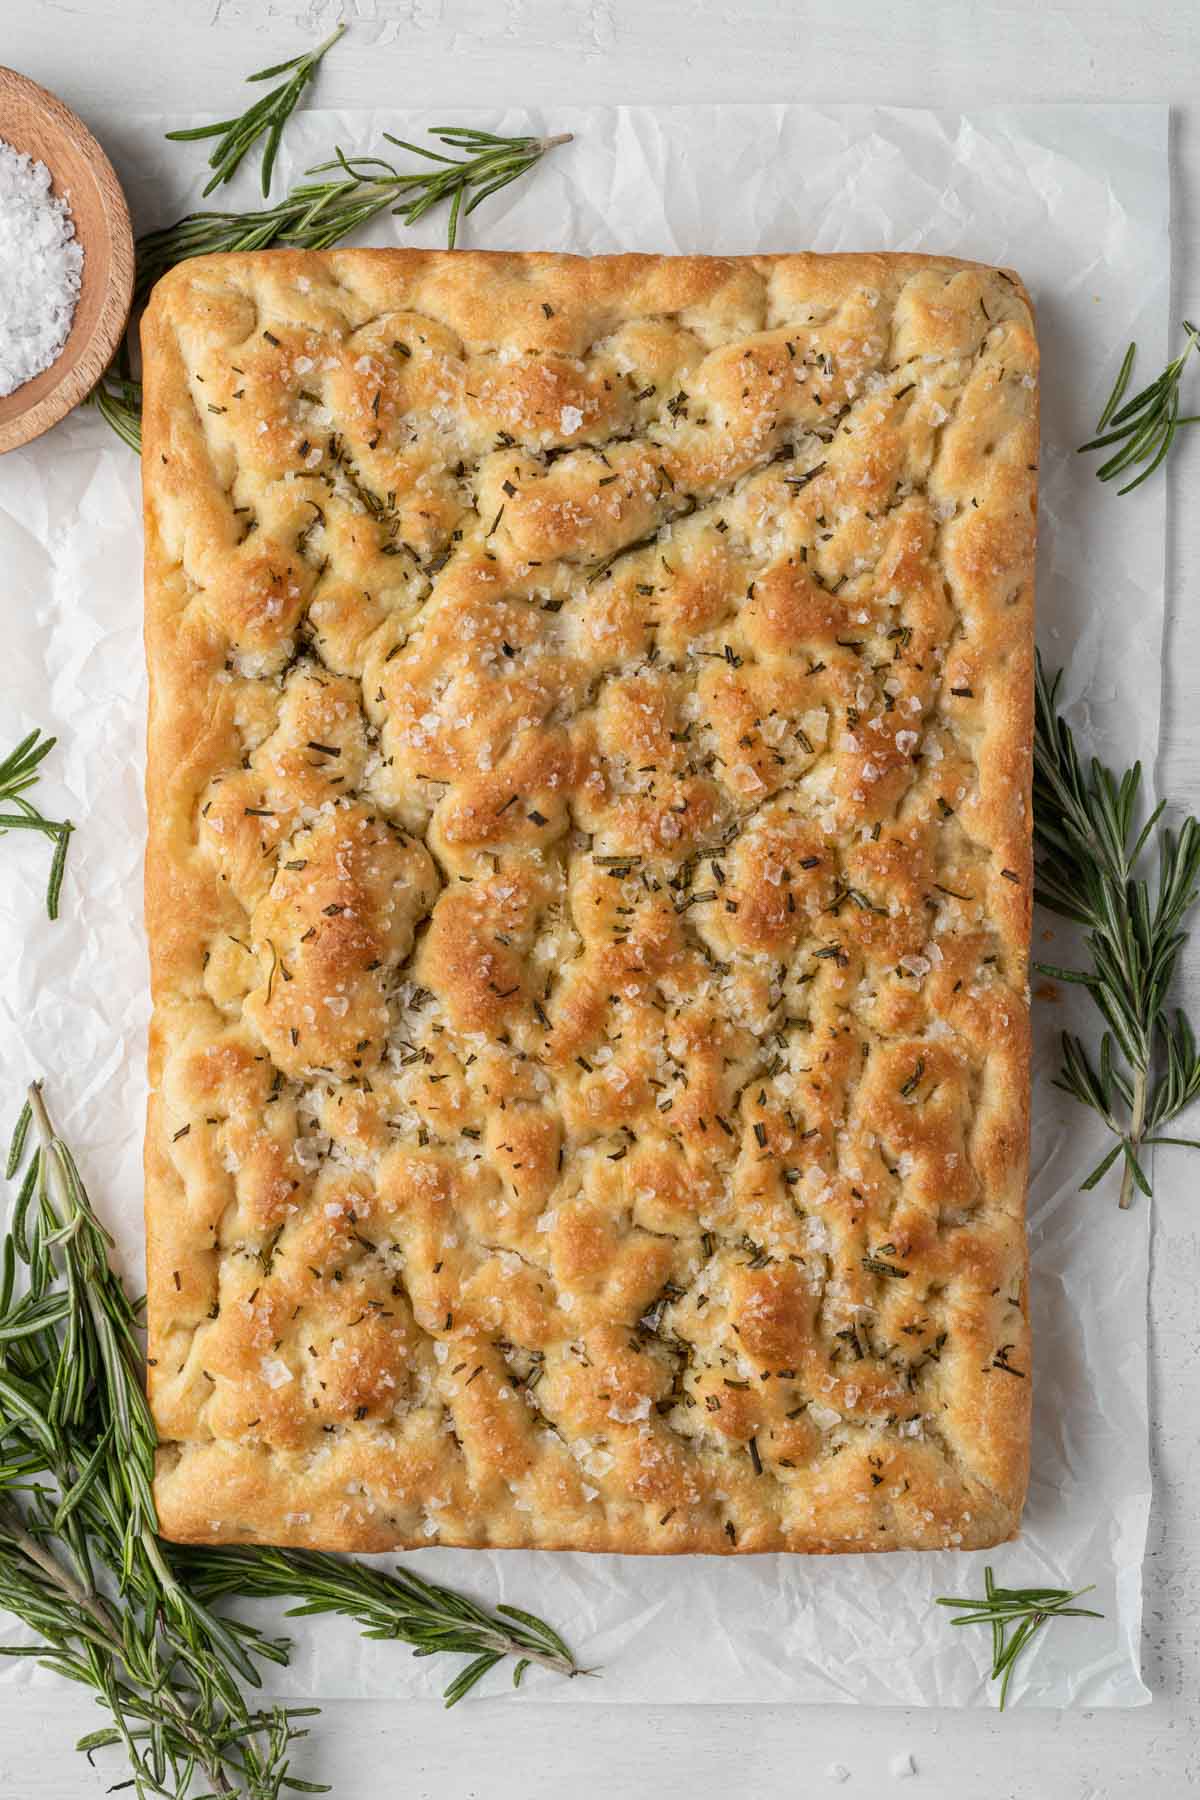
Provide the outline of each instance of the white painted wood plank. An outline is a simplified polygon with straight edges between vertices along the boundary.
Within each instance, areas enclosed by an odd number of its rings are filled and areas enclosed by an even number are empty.
[[[402,104],[405,93],[487,105],[500,89],[510,98],[607,102],[672,99],[850,99],[953,106],[1019,99],[1183,99],[1196,81],[1194,12],[1185,0],[1054,0],[927,0],[919,6],[860,0],[817,6],[798,0],[554,0],[30,0],[6,8],[3,56],[41,80],[53,70],[59,91],[110,111],[128,103],[132,87],[143,105],[226,106],[230,79],[322,34],[343,17],[354,27],[322,75],[321,104]]]

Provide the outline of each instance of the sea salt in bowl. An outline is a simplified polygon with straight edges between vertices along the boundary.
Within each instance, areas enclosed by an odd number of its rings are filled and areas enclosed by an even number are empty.
[[[28,442],[57,422],[90,391],[114,355],[129,316],[134,266],[133,240],[127,205],[111,164],[81,120],[45,89],[12,70],[0,66],[0,140],[49,168],[53,194],[66,200],[83,255],[80,290],[66,341],[53,363],[0,400],[0,453]]]

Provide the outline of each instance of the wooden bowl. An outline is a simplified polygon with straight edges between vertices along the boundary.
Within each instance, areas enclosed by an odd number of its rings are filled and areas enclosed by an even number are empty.
[[[90,391],[110,361],[120,341],[129,315],[134,271],[134,247],[128,207],[116,176],[103,150],[78,117],[49,92],[22,75],[0,65],[0,140],[44,163],[51,173],[53,194],[67,199],[84,257],[80,292],[67,341],[53,365],[0,400],[0,454],[30,441],[57,422]]]

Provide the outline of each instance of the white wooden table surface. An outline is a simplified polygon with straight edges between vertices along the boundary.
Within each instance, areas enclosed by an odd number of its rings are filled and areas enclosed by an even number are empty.
[[[51,87],[111,142],[127,105],[219,111],[245,73],[318,39],[342,16],[354,25],[320,77],[322,105],[455,104],[813,99],[854,99],[955,108],[1021,99],[1170,100],[1174,106],[1174,316],[1200,309],[1200,39],[1193,0],[744,0],[219,0],[0,0],[0,59]],[[1155,1499],[1146,1576],[1144,1667],[1155,1703],[1136,1712],[1060,1715],[1021,1709],[1006,1715],[768,1707],[645,1707],[551,1707],[496,1699],[444,1716],[435,1704],[328,1704],[308,1773],[356,1800],[536,1800],[655,1796],[659,1800],[838,1794],[844,1800],[875,1800],[898,1779],[892,1763],[910,1751],[916,1768],[910,1792],[936,1800],[1180,1800],[1200,1782],[1200,1162],[1156,1216],[1152,1308]],[[1200,430],[1172,458],[1163,790],[1195,808],[1200,802],[1200,506],[1186,504],[1200,477]],[[7,1691],[0,1706],[0,1795],[6,1800],[84,1800],[107,1785],[70,1748],[98,1719],[85,1696]],[[1194,993],[1200,997],[1200,948],[1193,955]]]

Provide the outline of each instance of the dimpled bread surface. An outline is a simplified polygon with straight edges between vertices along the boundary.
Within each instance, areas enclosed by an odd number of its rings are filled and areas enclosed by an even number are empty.
[[[929,256],[576,257],[373,250],[202,257],[160,281],[145,317],[146,638],[151,684],[146,892],[154,1000],[146,1151],[151,1400],[161,1439],[156,1503],[168,1538],[372,1551],[430,1543],[640,1552],[846,1551],[993,1545],[1016,1532],[1027,1478],[1031,1388],[1025,1226],[1037,349],[1025,290],[1011,273]]]

